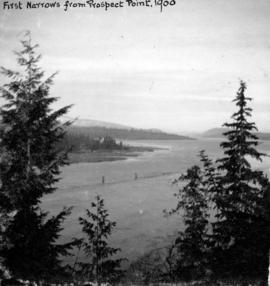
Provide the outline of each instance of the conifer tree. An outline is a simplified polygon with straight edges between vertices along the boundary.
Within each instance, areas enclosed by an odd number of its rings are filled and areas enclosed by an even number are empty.
[[[58,215],[48,218],[48,213],[41,210],[40,203],[43,196],[55,191],[55,184],[59,179],[60,167],[68,162],[66,153],[59,150],[56,145],[64,137],[64,125],[59,122],[59,118],[68,111],[69,106],[53,111],[51,106],[58,98],[49,96],[49,89],[53,82],[54,75],[44,79],[44,73],[38,64],[41,56],[36,54],[37,45],[32,45],[31,36],[28,31],[21,42],[22,50],[16,53],[19,70],[15,71],[2,67],[0,72],[7,77],[8,82],[1,87],[1,92],[5,102],[0,111],[2,127],[0,146],[1,155],[0,166],[0,211],[8,216],[13,214],[3,233],[4,240],[8,242],[4,244],[1,250],[1,256],[4,257],[5,264],[15,277],[30,279],[41,279],[55,274],[62,269],[60,256],[67,255],[72,243],[62,244],[57,243],[60,234],[62,222],[70,212],[70,208],[65,208]]]
[[[91,202],[91,209],[86,209],[87,218],[80,217],[79,221],[82,226],[82,230],[86,235],[86,241],[84,241],[82,245],[86,254],[90,258],[90,263],[81,263],[83,273],[87,275],[88,279],[93,279],[97,282],[98,286],[105,282],[114,282],[119,280],[123,273],[120,267],[123,259],[112,259],[112,257],[122,249],[110,247],[108,243],[108,240],[112,232],[116,225],[116,222],[110,221],[108,212],[105,208],[103,199],[98,195],[97,195],[94,202]]]
[[[249,121],[252,109],[248,107],[248,103],[251,99],[245,96],[246,84],[241,81],[240,87],[234,100],[238,110],[232,115],[232,122],[224,124],[229,130],[223,134],[228,139],[221,143],[221,147],[224,151],[224,157],[218,160],[220,175],[219,181],[221,186],[215,194],[213,198],[217,208],[216,220],[213,224],[213,233],[216,243],[216,272],[218,275],[243,277],[256,276],[265,276],[267,269],[267,258],[269,239],[269,228],[265,217],[264,200],[264,195],[265,187],[269,184],[268,180],[261,171],[252,169],[249,158],[261,161],[264,154],[260,153],[256,148],[258,144],[258,137],[252,132],[257,131],[255,123]]]
[[[208,236],[208,228],[209,224],[208,220],[209,216],[208,207],[208,189],[205,183],[204,174],[200,167],[195,165],[190,168],[173,183],[180,183],[180,187],[179,192],[175,194],[178,200],[176,208],[167,213],[171,215],[179,212],[183,217],[185,227],[184,231],[180,231],[178,237],[175,242],[175,246],[177,250],[177,259],[175,273],[178,278],[185,280],[199,279],[207,275],[208,267],[208,248],[207,244]]]

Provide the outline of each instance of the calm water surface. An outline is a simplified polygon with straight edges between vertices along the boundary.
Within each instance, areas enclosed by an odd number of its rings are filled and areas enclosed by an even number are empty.
[[[62,179],[58,185],[58,191],[44,198],[43,207],[54,213],[59,212],[63,206],[73,206],[73,213],[66,221],[62,239],[67,240],[73,237],[81,237],[80,225],[78,223],[78,216],[84,216],[85,209],[89,207],[90,202],[97,193],[103,196],[111,218],[118,223],[110,241],[114,246],[122,248],[122,255],[132,260],[150,250],[168,245],[174,238],[176,234],[183,226],[180,216],[165,218],[162,210],[174,208],[176,204],[173,194],[178,190],[171,182],[189,167],[199,162],[198,153],[203,148],[211,158],[215,159],[221,156],[219,145],[220,141],[216,139],[201,139],[199,140],[164,141],[139,141],[129,142],[130,145],[137,145],[158,146],[164,149],[153,152],[147,152],[136,158],[132,158],[122,161],[94,163],[83,163],[73,164],[64,168],[61,175]],[[252,165],[269,173],[270,163],[270,158],[265,158],[262,163],[251,160]],[[270,141],[260,145],[260,150],[270,154]],[[105,179],[105,184],[101,184],[103,175]],[[138,176],[135,181],[135,172]]]

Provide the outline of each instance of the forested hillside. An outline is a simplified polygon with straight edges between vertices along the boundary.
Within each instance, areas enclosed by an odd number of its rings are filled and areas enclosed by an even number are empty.
[[[229,130],[225,128],[213,128],[208,130],[203,133],[202,134],[203,137],[208,138],[222,138],[224,136],[223,133]],[[254,132],[254,133],[259,139],[260,140],[270,140],[270,133],[268,132]]]
[[[210,138],[221,138],[223,137],[223,133],[228,129],[225,128],[214,128],[210,129],[206,131],[201,134],[203,136],[201,137]]]
[[[108,136],[122,140],[179,140],[192,139],[185,136],[168,133],[163,132],[158,130],[150,130],[138,129],[130,128],[132,129],[109,128],[97,126],[89,127],[76,126],[72,126],[68,128],[68,133],[74,135],[84,135],[94,139],[95,138]]]

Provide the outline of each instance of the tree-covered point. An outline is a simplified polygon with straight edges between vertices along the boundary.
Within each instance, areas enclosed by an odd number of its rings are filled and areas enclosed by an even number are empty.
[[[40,203],[43,196],[55,191],[55,184],[59,179],[60,167],[67,164],[67,154],[65,150],[59,150],[58,144],[64,136],[66,127],[69,123],[60,124],[59,118],[68,112],[70,105],[54,111],[51,106],[58,99],[49,95],[49,91],[55,75],[46,78],[43,71],[38,64],[41,56],[36,53],[37,45],[32,44],[31,35],[27,32],[21,42],[22,46],[21,51],[15,53],[17,57],[18,71],[15,71],[1,67],[1,72],[9,81],[1,87],[1,93],[5,103],[0,110],[3,128],[1,132],[0,149],[0,207],[1,217],[5,218],[6,225],[1,231],[2,244],[0,250],[0,256],[4,259],[4,263],[14,277],[38,280],[51,277],[63,271],[61,261],[64,256],[68,255],[73,243],[59,244],[58,240],[64,219],[70,214],[71,208],[65,208],[57,215],[48,218],[48,213],[40,209]]]
[[[91,137],[87,134],[81,133],[76,132],[76,128],[68,128],[67,132],[59,144],[60,149],[70,149],[71,152],[80,152],[100,150],[121,150],[128,149],[128,147],[123,145],[122,141],[118,142],[112,137],[108,135],[106,135],[103,137]]]

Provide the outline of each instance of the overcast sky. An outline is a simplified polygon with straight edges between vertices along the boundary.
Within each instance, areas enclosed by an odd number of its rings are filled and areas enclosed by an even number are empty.
[[[107,11],[88,9],[73,9],[66,12],[62,9],[10,10],[3,10],[3,0],[1,0],[0,15],[0,50],[1,66],[14,67],[16,62],[12,50],[20,49],[19,39],[21,30],[31,30],[33,41],[40,45],[39,51],[43,56],[40,63],[49,76],[50,72],[59,71],[50,95],[60,96],[57,107],[68,104],[74,104],[68,116],[108,121],[143,128],[158,128],[169,131],[200,131],[219,126],[230,118],[234,108],[231,102],[239,86],[239,79],[246,81],[248,86],[247,94],[253,98],[254,119],[261,130],[270,132],[270,0],[178,0],[174,7],[166,8],[161,14],[157,8],[124,8]]]

